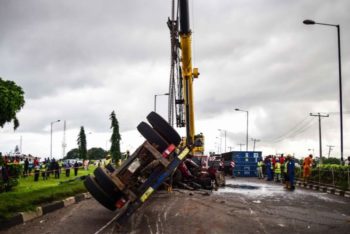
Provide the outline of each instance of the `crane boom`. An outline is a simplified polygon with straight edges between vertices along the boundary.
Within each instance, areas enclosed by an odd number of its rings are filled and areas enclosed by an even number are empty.
[[[180,20],[180,31],[179,33],[180,37],[181,55],[181,59],[182,67],[181,65],[183,87],[182,91],[184,95],[185,115],[186,126],[187,144],[193,144],[195,136],[194,113],[193,88],[193,78],[197,78],[199,74],[197,69],[192,69],[192,33],[190,29],[189,11],[188,0],[179,0]]]

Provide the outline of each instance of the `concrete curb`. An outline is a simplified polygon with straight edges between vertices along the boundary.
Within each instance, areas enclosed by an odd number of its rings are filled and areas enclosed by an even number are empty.
[[[303,181],[296,181],[296,186],[303,188],[310,189],[331,194],[348,198],[350,198],[350,191],[346,191],[332,187],[329,187],[320,185],[304,183]]]
[[[12,217],[5,221],[0,221],[0,230],[2,230],[7,229],[16,225],[22,224],[29,221],[42,216],[46,214],[57,210],[74,204],[84,200],[86,199],[90,199],[91,195],[88,193],[82,193],[65,199],[60,201],[55,201],[51,203],[43,205],[43,206],[36,207],[36,210],[32,211],[22,212],[16,214]]]

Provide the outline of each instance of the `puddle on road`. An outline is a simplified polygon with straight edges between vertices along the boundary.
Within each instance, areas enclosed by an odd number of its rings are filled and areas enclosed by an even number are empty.
[[[313,191],[309,190],[300,189],[297,187],[295,191],[290,191],[286,190],[282,184],[271,182],[264,181],[260,181],[254,182],[254,180],[236,179],[226,179],[226,186],[213,193],[218,195],[227,194],[240,194],[254,199],[255,198],[261,199],[266,198],[273,198],[274,200],[285,199],[289,199],[293,200],[303,198],[301,197],[311,196],[320,200],[325,201],[331,202],[344,203],[332,195],[327,194]]]
[[[241,185],[233,184],[228,184],[225,186],[229,188],[240,189],[248,189],[252,190],[253,189],[258,189],[261,187],[249,185],[243,185],[245,184]]]

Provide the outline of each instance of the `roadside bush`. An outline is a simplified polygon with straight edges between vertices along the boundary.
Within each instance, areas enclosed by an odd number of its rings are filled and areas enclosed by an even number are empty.
[[[344,166],[337,164],[321,164],[323,165],[318,165],[314,168],[312,170],[310,178],[310,181],[317,182],[324,184],[334,185],[335,186],[345,190],[350,188],[349,187],[349,180],[350,166]],[[300,177],[302,177],[303,171],[302,173],[302,169],[300,169],[296,174]]]
[[[11,164],[4,166],[5,165],[1,165],[0,182],[0,193],[9,191],[13,188],[18,185],[18,179],[21,174],[22,170],[22,165],[16,164]]]

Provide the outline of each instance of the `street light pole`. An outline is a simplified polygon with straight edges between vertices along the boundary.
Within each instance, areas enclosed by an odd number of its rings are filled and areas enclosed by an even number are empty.
[[[60,120],[57,120],[50,123],[50,125],[51,129],[50,127],[50,157],[52,160],[52,135],[53,131],[52,128],[54,123],[60,122]]]
[[[344,161],[343,154],[343,121],[342,94],[342,80],[341,61],[341,52],[340,33],[340,25],[331,24],[323,23],[318,23],[312,20],[307,19],[302,22],[307,25],[312,25],[316,24],[320,25],[336,27],[337,28],[338,50],[338,62],[339,82],[339,96],[340,116],[340,139],[341,157],[341,161],[342,165]]]
[[[246,112],[247,116],[247,123],[246,138],[246,151],[248,151],[248,134],[249,120],[249,112],[244,110],[238,109],[240,108],[235,108],[235,112],[236,111]]]
[[[156,106],[157,96],[169,96],[169,93],[165,93],[163,94],[155,94],[154,97],[154,112],[156,112]]]

